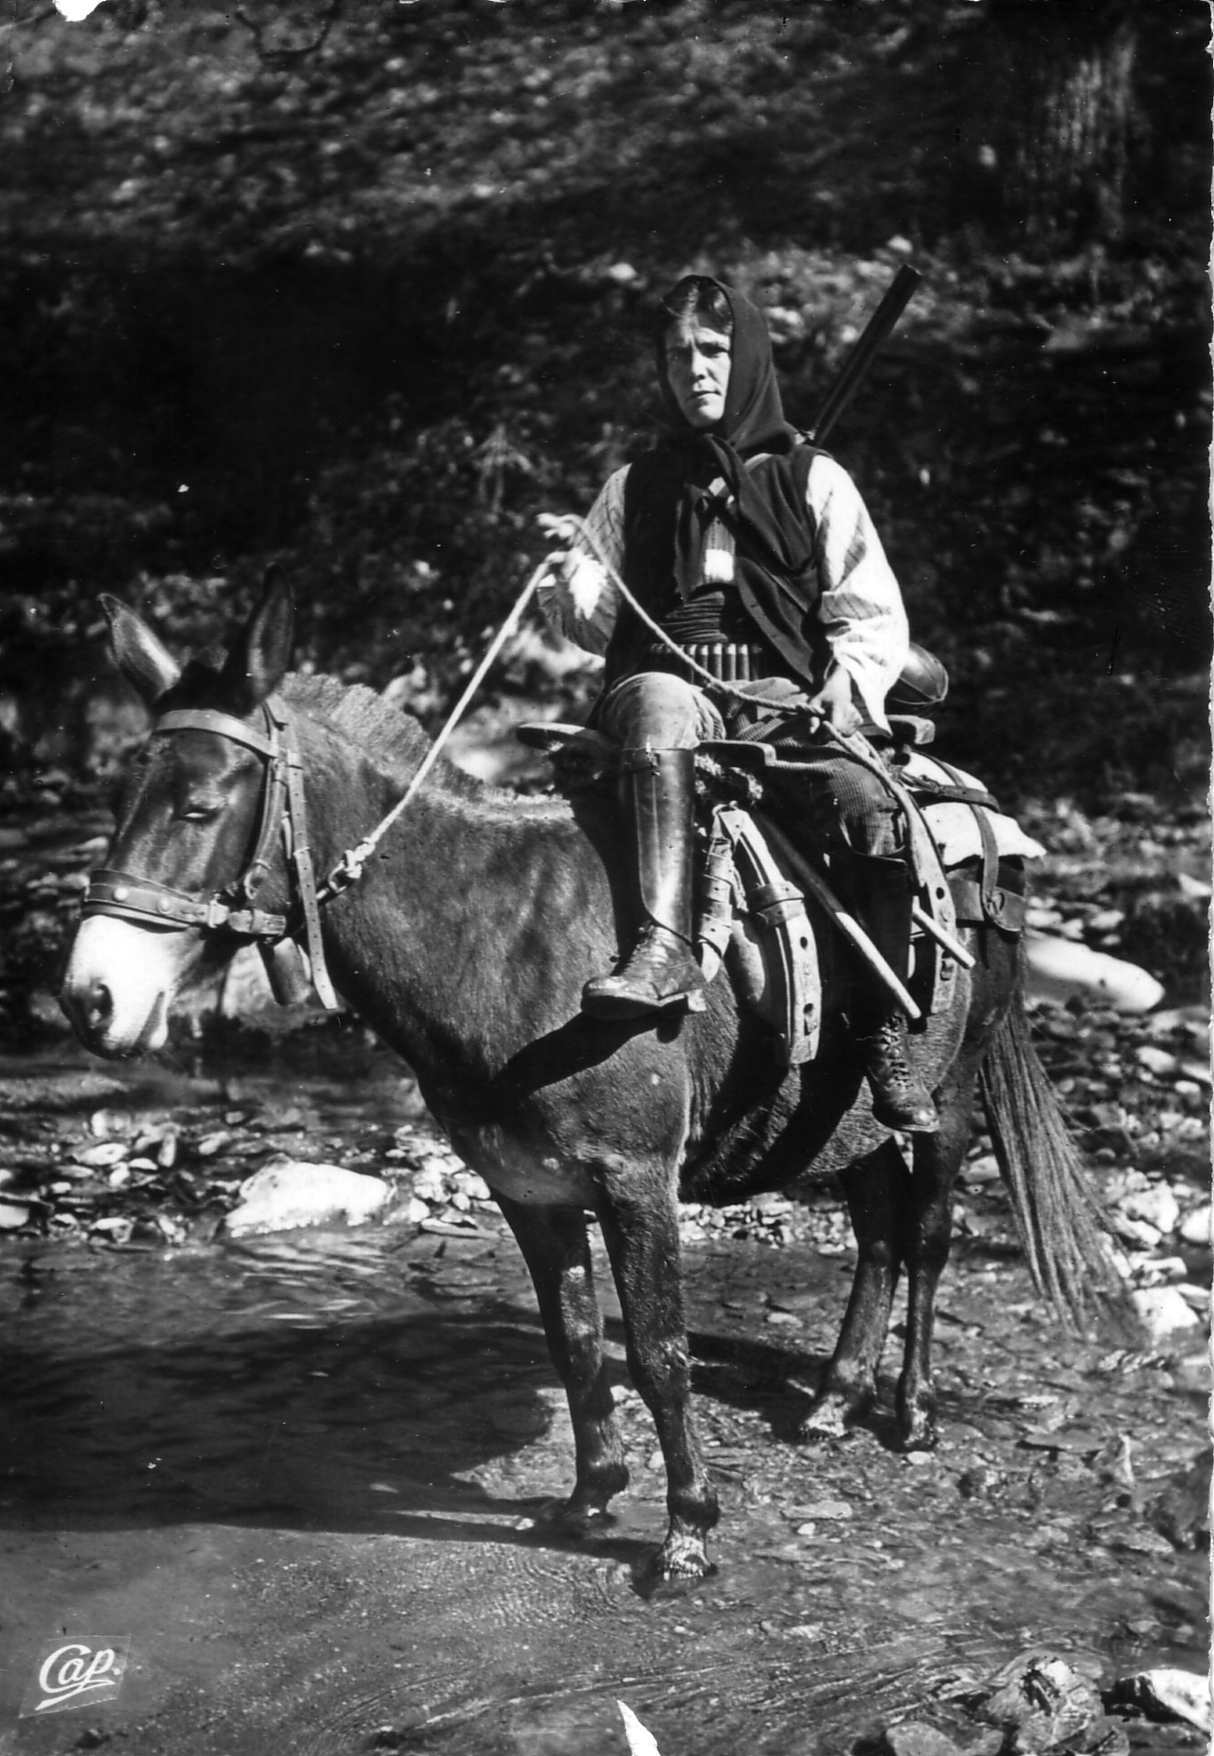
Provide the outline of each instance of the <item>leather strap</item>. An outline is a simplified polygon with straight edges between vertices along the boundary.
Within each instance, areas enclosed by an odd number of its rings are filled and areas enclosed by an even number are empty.
[[[308,834],[306,799],[300,757],[289,744],[284,753],[287,811],[291,840],[289,855],[296,877],[299,905],[303,919],[305,946],[311,967],[313,986],[325,1010],[336,1011],[341,1007],[328,971],[323,946],[316,880]],[[279,729],[287,733],[284,709]]]
[[[243,936],[279,938],[286,932],[287,919],[284,915],[235,906],[218,895],[202,900],[153,879],[102,868],[92,874],[83,905],[83,915],[106,914],[172,928],[200,927],[212,930],[223,927]]]
[[[159,718],[152,729],[152,735],[183,731],[197,730],[214,733],[241,744],[267,757],[276,755],[276,741],[256,731],[237,718],[217,710],[172,710]],[[267,719],[273,729],[273,723],[267,711]]]

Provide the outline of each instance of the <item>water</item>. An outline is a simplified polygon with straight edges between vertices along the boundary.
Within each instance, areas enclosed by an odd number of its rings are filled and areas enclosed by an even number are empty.
[[[1206,1555],[1173,1546],[1158,1528],[1205,1439],[1201,1395],[1160,1361],[1058,1336],[1014,1264],[955,1264],[945,1282],[937,1348],[945,1437],[935,1457],[910,1461],[888,1447],[888,1426],[812,1450],[792,1440],[801,1401],[788,1379],[813,1379],[841,1313],[851,1258],[743,1241],[692,1247],[688,1265],[700,1418],[724,1501],[715,1575],[691,1593],[646,1601],[635,1585],[647,1549],[662,1535],[664,1487],[649,1417],[628,1389],[617,1322],[608,1324],[634,1481],[608,1534],[578,1548],[534,1529],[536,1509],[571,1484],[571,1443],[523,1269],[505,1233],[464,1242],[388,1228],[168,1249],[113,1251],[11,1244],[0,1262],[4,1400],[0,1540],[6,1604],[0,1750],[68,1751],[93,1728],[131,1756],[424,1750],[471,1756],[625,1751],[617,1699],[628,1701],[670,1756],[843,1751],[889,1717],[947,1714],[946,1701],[1026,1647],[1050,1647],[1103,1679],[1164,1662],[1203,1671]],[[37,1721],[15,1718],[41,1643],[62,1631],[131,1636],[132,1667],[117,1702]],[[376,1080],[319,1091],[326,1126],[349,1130],[396,1099]],[[159,1086],[155,1101],[181,1101],[182,1089]]]

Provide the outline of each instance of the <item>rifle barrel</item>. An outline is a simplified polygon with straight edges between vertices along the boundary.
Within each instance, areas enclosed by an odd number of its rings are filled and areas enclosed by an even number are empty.
[[[809,432],[810,441],[820,444],[835,424],[869,370],[875,356],[893,329],[922,278],[919,272],[905,264],[899,270],[854,346],[838,378],[825,399]]]

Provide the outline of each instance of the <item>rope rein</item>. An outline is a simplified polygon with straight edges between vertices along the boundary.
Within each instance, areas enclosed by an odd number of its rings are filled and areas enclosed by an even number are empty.
[[[730,697],[748,706],[767,707],[784,714],[806,711],[806,717],[817,722],[817,728],[837,743],[840,753],[869,770],[906,810],[908,803],[906,792],[889,774],[883,762],[859,733],[843,733],[833,726],[824,716],[808,709],[806,695],[777,698],[766,697],[720,681],[684,651],[647,612],[621,577],[584,519],[575,514],[563,515],[559,522],[569,527],[594,557],[612,585],[649,631],[684,665],[700,677],[706,690]],[[778,767],[799,770],[811,765],[778,759]]]
[[[801,711],[836,743],[841,754],[872,772],[906,811],[908,797],[860,735],[841,733],[819,714],[809,710],[805,693],[777,698],[742,689],[718,679],[674,641],[651,616],[624,581],[585,520],[576,514],[565,514],[552,522],[559,531],[577,539],[597,562],[610,584],[654,638],[697,678],[706,692],[727,697],[747,706],[765,708],[785,714]],[[345,851],[317,889],[318,904],[327,903],[359,880],[369,859],[420,790],[496,658],[516,628],[550,566],[547,556],[532,572],[398,802],[362,841]],[[792,769],[806,766],[781,760],[777,766]]]
[[[661,627],[645,609],[618,573],[586,520],[575,514],[562,515],[559,523],[570,531],[592,555],[615,590],[651,634],[687,668],[699,678],[706,691],[722,694],[744,703],[789,712],[797,707],[797,697],[772,698],[739,689],[718,679],[703,666],[689,656]]]

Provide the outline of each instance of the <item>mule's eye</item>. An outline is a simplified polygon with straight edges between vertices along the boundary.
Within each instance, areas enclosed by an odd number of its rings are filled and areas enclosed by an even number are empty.
[[[177,814],[181,821],[196,823],[203,823],[211,821],[218,816],[222,807],[217,803],[207,803],[199,801],[188,801]]]

